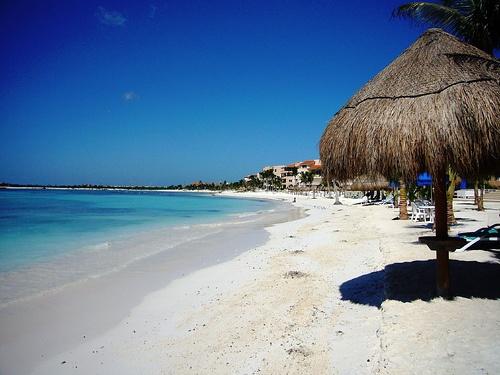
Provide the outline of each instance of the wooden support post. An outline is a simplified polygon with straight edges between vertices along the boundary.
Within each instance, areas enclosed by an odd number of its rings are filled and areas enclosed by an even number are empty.
[[[335,196],[335,200],[334,205],[342,205],[342,204],[339,200],[339,194],[337,185],[335,180],[333,180]]]
[[[448,238],[447,215],[446,176],[444,172],[434,176],[435,200],[435,220],[436,238],[439,240],[444,240]],[[436,251],[437,269],[437,276],[436,280],[437,284],[437,295],[444,297],[448,297],[450,292],[449,261],[449,251],[446,249]]]

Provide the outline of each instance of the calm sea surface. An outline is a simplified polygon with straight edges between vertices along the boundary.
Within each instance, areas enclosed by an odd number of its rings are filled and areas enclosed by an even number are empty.
[[[157,229],[170,228],[177,231],[175,236],[171,230],[170,235],[172,243],[188,239],[193,236],[192,226],[202,223],[211,223],[222,221],[272,207],[269,202],[227,198],[202,194],[152,192],[108,191],[29,190],[0,190],[0,272],[8,272],[28,267],[70,255],[87,251],[99,252],[113,248],[118,251],[117,244],[134,234]],[[125,250],[122,258],[126,260]]]
[[[264,212],[274,212],[278,204],[268,201],[248,200],[202,194],[154,192],[53,190],[2,190],[0,192],[0,308],[18,300],[28,298],[92,278],[96,278],[123,269],[132,263],[172,249],[184,243],[218,233],[228,226],[250,223],[265,217]]]

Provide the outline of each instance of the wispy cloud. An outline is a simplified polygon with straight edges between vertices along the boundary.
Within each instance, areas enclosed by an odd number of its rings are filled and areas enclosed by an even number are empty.
[[[140,97],[133,91],[128,91],[123,93],[122,97],[125,102],[130,102],[138,99]]]
[[[110,10],[106,10],[104,7],[100,6],[99,5],[96,15],[100,22],[103,24],[111,26],[124,26],[127,20],[125,16],[121,13],[117,11]]]
[[[149,18],[153,19],[155,17],[158,7],[156,5],[152,4],[150,4],[149,8],[149,12],[148,14]]]

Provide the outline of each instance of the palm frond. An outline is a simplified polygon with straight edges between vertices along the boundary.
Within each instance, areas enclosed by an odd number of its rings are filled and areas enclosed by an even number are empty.
[[[462,14],[466,15],[468,24],[470,25],[469,36],[469,42],[491,54],[493,49],[500,47],[500,0],[457,0],[457,5],[461,6],[463,10]]]
[[[397,17],[410,19],[419,23],[432,25],[434,27],[440,27],[451,32],[460,37],[467,38],[469,25],[468,24],[466,16],[461,12],[463,6],[453,6],[452,1],[448,2],[442,2],[451,5],[449,6],[442,4],[427,2],[412,2],[400,6],[393,11],[393,17]]]

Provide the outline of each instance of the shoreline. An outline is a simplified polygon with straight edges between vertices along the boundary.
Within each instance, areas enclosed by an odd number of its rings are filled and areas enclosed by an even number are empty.
[[[225,190],[211,190],[207,189],[201,190],[179,189],[142,189],[130,187],[119,187],[115,188],[111,187],[96,188],[78,187],[69,187],[47,186],[5,186],[0,188],[0,192],[2,189],[9,190],[58,190],[81,191],[116,191],[139,192],[158,192],[181,193],[189,193],[212,194],[220,194],[224,192],[231,194],[233,193],[233,191]]]
[[[500,345],[500,258],[498,252],[480,251],[452,254],[452,282],[457,296],[450,301],[432,296],[435,254],[415,239],[422,235],[430,235],[432,230],[422,223],[393,220],[398,211],[387,207],[353,205],[354,200],[342,199],[344,205],[335,207],[333,199],[289,195],[285,193],[231,193],[236,196],[290,200],[296,198],[295,205],[308,214],[297,220],[283,222],[266,228],[266,242],[213,265],[207,265],[174,280],[162,288],[148,294],[132,307],[124,319],[103,332],[40,360],[33,369],[34,374],[103,373],[137,374],[220,373],[224,374],[275,373],[308,374],[336,373],[381,374],[408,373],[498,373],[500,369],[496,348]],[[473,230],[498,220],[500,203],[489,203],[485,212],[476,212],[469,202],[456,202],[455,210],[459,225],[452,228],[451,233]],[[235,240],[227,238],[233,247]]]
[[[130,263],[119,270],[94,278],[89,278],[21,300],[13,302],[0,309],[0,336],[2,340],[0,344],[0,373],[25,373],[36,366],[38,362],[61,351],[97,336],[119,323],[143,298],[156,290],[163,288],[175,280],[199,269],[231,259],[239,254],[265,242],[267,237],[266,227],[302,215],[298,209],[292,207],[287,208],[285,203],[277,203],[270,212],[256,212],[256,216],[251,221],[239,219],[232,222],[230,217],[224,218],[223,222],[212,222],[199,225],[217,225],[217,229],[199,238],[192,239]]]
[[[193,222],[174,224],[151,223],[149,227],[122,228],[108,235],[89,239],[88,244],[62,254],[56,254],[49,258],[13,269],[0,272],[0,311],[7,306],[34,298],[59,292],[66,287],[78,284],[87,280],[102,277],[114,272],[118,272],[136,262],[159,254],[166,251],[175,251],[175,247],[214,235],[234,225],[245,227],[247,225],[253,230],[255,226],[265,226],[268,221],[282,220],[279,216],[284,215],[284,209],[280,202],[274,199],[266,199],[232,196],[224,196],[220,198],[262,201],[265,200],[271,202],[267,208],[258,211],[232,213],[219,217],[206,217]],[[117,255],[121,258],[118,263]]]

